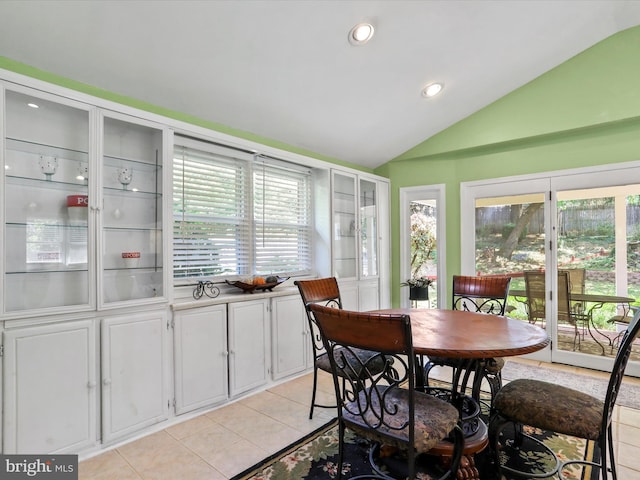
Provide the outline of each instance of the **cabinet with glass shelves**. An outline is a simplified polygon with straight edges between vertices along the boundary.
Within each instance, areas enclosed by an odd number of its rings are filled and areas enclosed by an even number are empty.
[[[380,179],[363,175],[334,170],[331,175],[332,249],[332,273],[339,281],[344,304],[354,310],[375,309],[381,304],[387,305],[386,284],[386,274],[381,271],[380,258],[388,258],[387,240],[384,240],[385,230],[380,228],[380,193],[387,191],[387,183]],[[382,304],[380,294],[382,288],[384,282],[385,294]]]
[[[7,91],[4,96],[5,116],[4,139],[4,212],[5,239],[4,252],[4,311],[8,313],[43,308],[90,305],[90,269],[88,260],[89,230],[87,209],[88,187],[86,176],[90,159],[90,108],[81,104],[61,104],[46,96],[36,96],[24,91]]]
[[[163,296],[163,257],[162,236],[163,130],[151,124],[132,123],[127,119],[104,116],[103,121],[102,189],[103,205],[101,218],[102,226],[102,257],[103,279],[102,300],[104,304],[132,300],[145,299]]]
[[[333,250],[334,274],[337,278],[345,278],[362,279],[378,276],[378,236],[377,182],[350,174],[334,171],[332,177]]]
[[[333,260],[334,264],[333,271],[336,278],[355,278],[357,273],[357,227],[356,204],[356,179],[354,175],[339,173],[334,171],[332,175],[332,206],[333,228]]]
[[[51,311],[86,310],[146,299],[152,301],[164,296],[166,290],[163,269],[163,158],[167,133],[167,128],[144,120],[98,109],[92,106],[22,87],[5,88],[2,96],[5,118],[2,140],[2,193],[3,199],[2,222],[4,229],[2,295],[3,314],[29,316]]]

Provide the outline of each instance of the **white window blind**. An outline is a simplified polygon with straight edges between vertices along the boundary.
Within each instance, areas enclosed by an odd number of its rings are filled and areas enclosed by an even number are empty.
[[[253,187],[254,197],[255,263],[255,274],[300,274],[310,272],[311,264],[312,221],[311,216],[311,178],[310,171],[296,166],[265,157],[259,157],[254,167],[254,183]]]
[[[234,152],[217,148],[208,151],[177,144],[174,150],[173,176],[174,180],[173,200],[174,224],[173,256],[174,278],[209,277],[250,273],[250,220],[249,197],[250,187],[249,163],[243,160],[241,151],[234,157]]]
[[[229,149],[216,145],[176,136],[173,167],[174,188],[173,193],[174,228],[173,251],[174,279],[189,279],[210,278],[238,275],[293,275],[310,273],[312,256],[311,177],[309,169],[268,157],[255,157],[251,153]]]

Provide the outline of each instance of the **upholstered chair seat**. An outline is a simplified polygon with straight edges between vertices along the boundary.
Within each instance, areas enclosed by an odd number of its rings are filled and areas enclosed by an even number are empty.
[[[360,349],[353,349],[348,351],[343,349],[334,349],[334,354],[337,359],[342,358],[342,354],[346,358],[349,365],[354,369],[355,375],[362,376],[362,370],[364,364],[375,374],[382,372],[385,368],[385,364],[384,357],[382,357],[376,352]],[[316,364],[318,368],[324,371],[331,372],[331,364],[327,353],[325,352],[316,357]]]
[[[517,379],[503,386],[495,396],[489,425],[489,437],[495,464],[500,471],[526,478],[546,478],[556,475],[561,479],[565,479],[564,471],[569,466],[582,465],[593,469],[597,475],[588,475],[592,479],[616,479],[615,446],[613,439],[612,417],[616,401],[632,349],[640,331],[640,307],[631,306],[635,314],[622,338],[609,379],[606,395],[603,400],[570,388],[544,381],[528,379]],[[525,426],[594,441],[599,454],[592,459],[566,459],[567,452],[555,452],[552,445],[545,445],[526,433]],[[549,462],[545,472],[533,472],[511,465],[508,459],[522,456],[525,442],[535,442],[556,460]],[[509,425],[514,433],[513,440],[503,432]]]
[[[604,403],[590,395],[563,386],[536,380],[526,379],[517,379],[503,386],[494,399],[494,408],[511,419],[522,424],[533,425],[542,429],[568,435],[591,440],[597,440],[601,434],[602,418]]]
[[[345,421],[350,422],[351,429],[363,436],[371,438],[387,445],[404,448],[409,441],[408,422],[409,415],[408,408],[408,397],[409,393],[407,389],[393,387],[379,394],[372,394],[371,389],[359,393],[358,401],[347,402],[344,406],[343,416]],[[416,452],[427,452],[435,447],[455,428],[459,420],[459,412],[451,404],[433,396],[419,392],[414,392],[415,397],[415,436],[414,445]],[[380,412],[380,398],[384,398],[386,409],[389,413],[382,423],[375,416],[375,412]],[[372,408],[368,409],[362,416],[357,402],[361,405],[369,399],[373,402]],[[379,429],[371,429],[370,425],[380,423]]]

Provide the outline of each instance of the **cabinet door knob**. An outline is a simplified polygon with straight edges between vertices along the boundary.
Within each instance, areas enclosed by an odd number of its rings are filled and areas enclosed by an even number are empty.
[[[111,379],[105,378],[103,381],[103,385],[107,386],[111,384]]]
[[[90,381],[87,383],[87,387],[90,389],[92,389],[96,387],[97,386],[96,382]]]
[[[229,353],[228,351],[224,351],[223,353],[222,351],[222,355],[226,357],[230,354]]]

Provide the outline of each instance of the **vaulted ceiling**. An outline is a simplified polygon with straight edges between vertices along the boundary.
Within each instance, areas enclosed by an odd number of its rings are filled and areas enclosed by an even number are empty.
[[[21,1],[1,0],[0,5],[0,55],[55,74],[206,120],[333,158],[372,168],[379,166],[618,31],[640,24],[640,2],[631,0],[441,0],[350,1],[236,0]],[[348,41],[349,30],[360,21],[374,25],[375,35],[366,45],[352,46]],[[427,99],[420,94],[424,84],[441,81],[445,87],[438,96]]]

